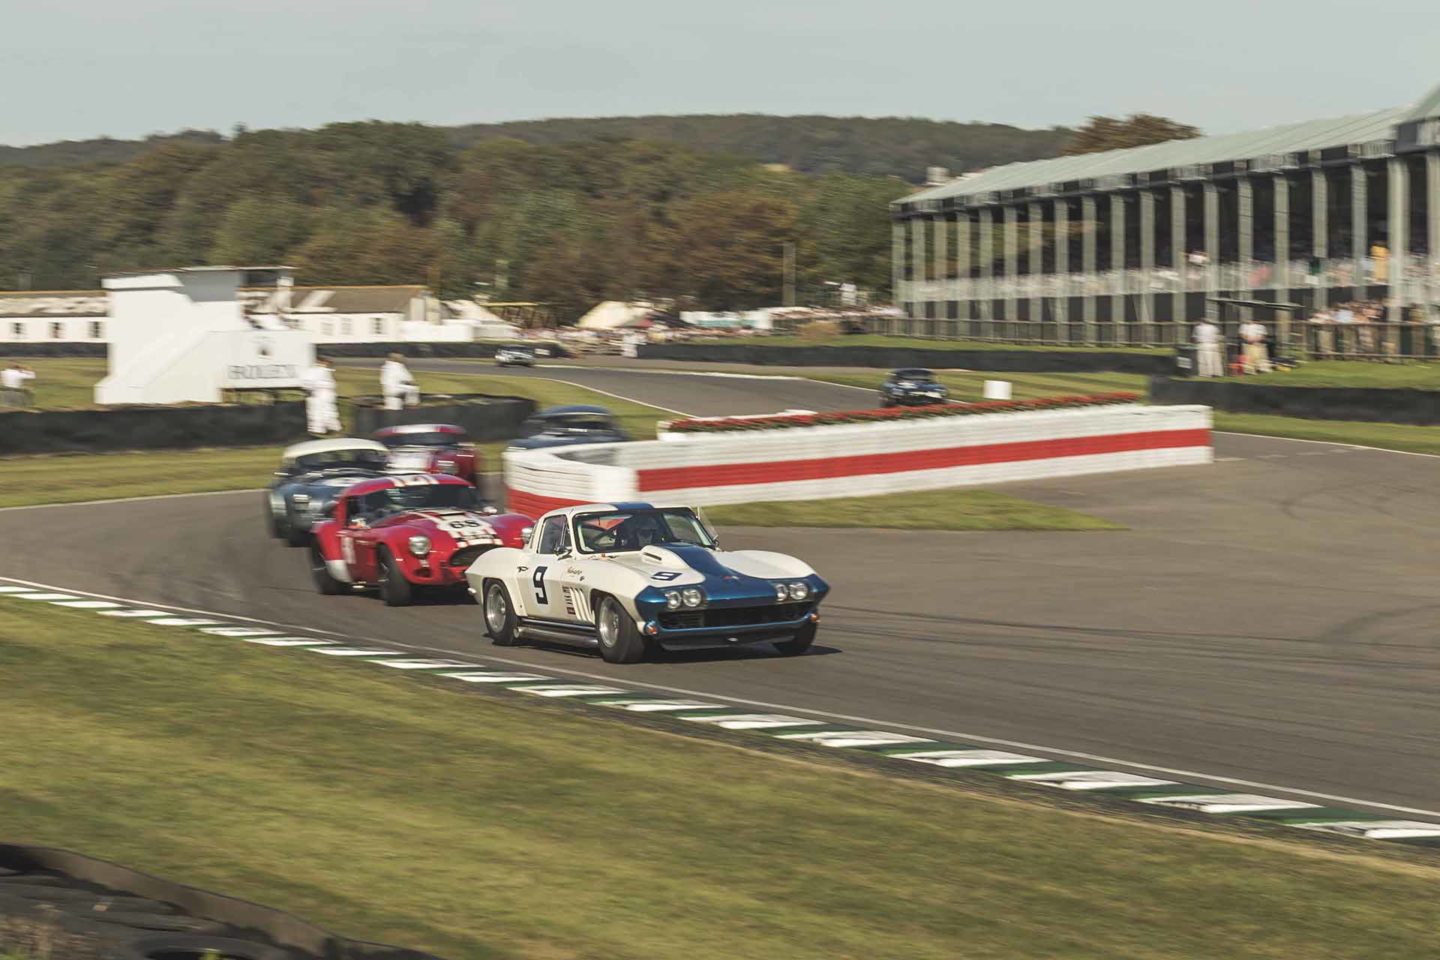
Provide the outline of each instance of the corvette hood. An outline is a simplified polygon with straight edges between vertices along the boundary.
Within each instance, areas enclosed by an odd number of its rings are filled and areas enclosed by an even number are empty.
[[[651,579],[654,573],[666,571],[682,573],[673,583],[692,583],[702,580],[741,577],[770,580],[800,577],[815,573],[810,566],[789,555],[767,551],[729,551],[711,550],[693,545],[670,544],[648,546],[637,552],[613,555],[614,562],[633,569]],[[694,576],[683,576],[688,572]]]

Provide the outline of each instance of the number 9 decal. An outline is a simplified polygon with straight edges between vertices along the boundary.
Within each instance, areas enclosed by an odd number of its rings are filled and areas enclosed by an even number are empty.
[[[548,568],[545,566],[539,566],[535,570],[532,576],[532,582],[534,587],[537,604],[546,605],[548,601],[547,591],[544,582],[544,576]]]

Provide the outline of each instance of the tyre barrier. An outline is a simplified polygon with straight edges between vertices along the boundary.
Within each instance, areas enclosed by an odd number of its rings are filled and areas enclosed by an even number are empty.
[[[1152,375],[1174,370],[1174,358],[1169,355],[1105,351],[1018,349],[972,350],[869,346],[768,346],[760,344],[719,344],[663,343],[639,345],[638,356],[642,359],[658,359],[694,362],[719,362],[789,366],[845,366],[890,369],[910,367],[1006,372],[1059,372],[1078,373],[1113,372]]]
[[[7,342],[0,345],[0,357],[96,357],[103,358],[108,356],[108,342]]]
[[[306,437],[304,402],[284,401],[270,404],[203,404],[135,406],[80,410],[0,411],[0,455],[265,445],[291,442]]]
[[[379,343],[316,343],[316,352],[320,355],[336,357],[383,358],[394,352],[413,358],[492,358],[500,347],[521,345],[534,348],[538,356],[566,358],[573,355],[564,345],[556,341],[536,342],[527,341],[501,342],[423,342],[402,341]]]
[[[457,424],[465,428],[470,439],[476,441],[508,440],[520,436],[522,424],[536,412],[537,404],[529,398],[468,394],[464,395],[430,395],[421,405],[396,411],[383,409],[383,400],[378,397],[362,397],[353,399],[353,432],[359,436],[369,436],[379,429],[402,424],[435,423]]]
[[[120,865],[55,848],[0,843],[0,950],[33,950],[47,945],[51,956],[77,960],[203,960],[438,960],[433,955],[404,948],[343,938],[283,911],[158,878]]]
[[[1417,425],[1440,425],[1440,391],[1405,388],[1290,387],[1229,381],[1152,377],[1149,386],[1149,400],[1155,404],[1188,404],[1201,403],[1226,412],[1264,414],[1311,419],[1380,422]]]
[[[1203,406],[1121,405],[999,413],[877,423],[813,426],[725,433],[672,434],[663,440],[505,452],[504,471],[510,509],[535,517],[558,507],[590,502],[677,502],[700,506],[753,501],[801,500],[882,494],[1212,462],[1211,412]]]

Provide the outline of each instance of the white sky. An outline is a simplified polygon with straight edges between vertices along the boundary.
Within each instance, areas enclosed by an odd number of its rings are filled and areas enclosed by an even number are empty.
[[[108,135],[127,138],[183,128],[314,127],[331,121],[375,118],[448,124],[563,116],[752,112],[919,116],[1043,126],[1078,123],[1093,113],[1156,112],[1220,132],[1407,104],[1440,81],[1440,3],[1435,0],[1209,0],[1205,2],[925,0],[889,4],[870,0],[527,0],[0,0],[0,143],[23,144]]]

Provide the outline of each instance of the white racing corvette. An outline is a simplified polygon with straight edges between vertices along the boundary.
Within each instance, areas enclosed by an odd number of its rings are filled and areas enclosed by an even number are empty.
[[[788,555],[766,551],[722,551],[705,520],[690,507],[619,503],[575,506],[549,512],[537,522],[524,548],[497,548],[482,555],[465,573],[472,593],[481,601],[488,636],[499,646],[534,639],[598,648],[605,661],[635,663],[656,649],[690,649],[770,642],[784,655],[803,654],[813,642],[819,618],[818,607],[830,589],[808,564]]]

